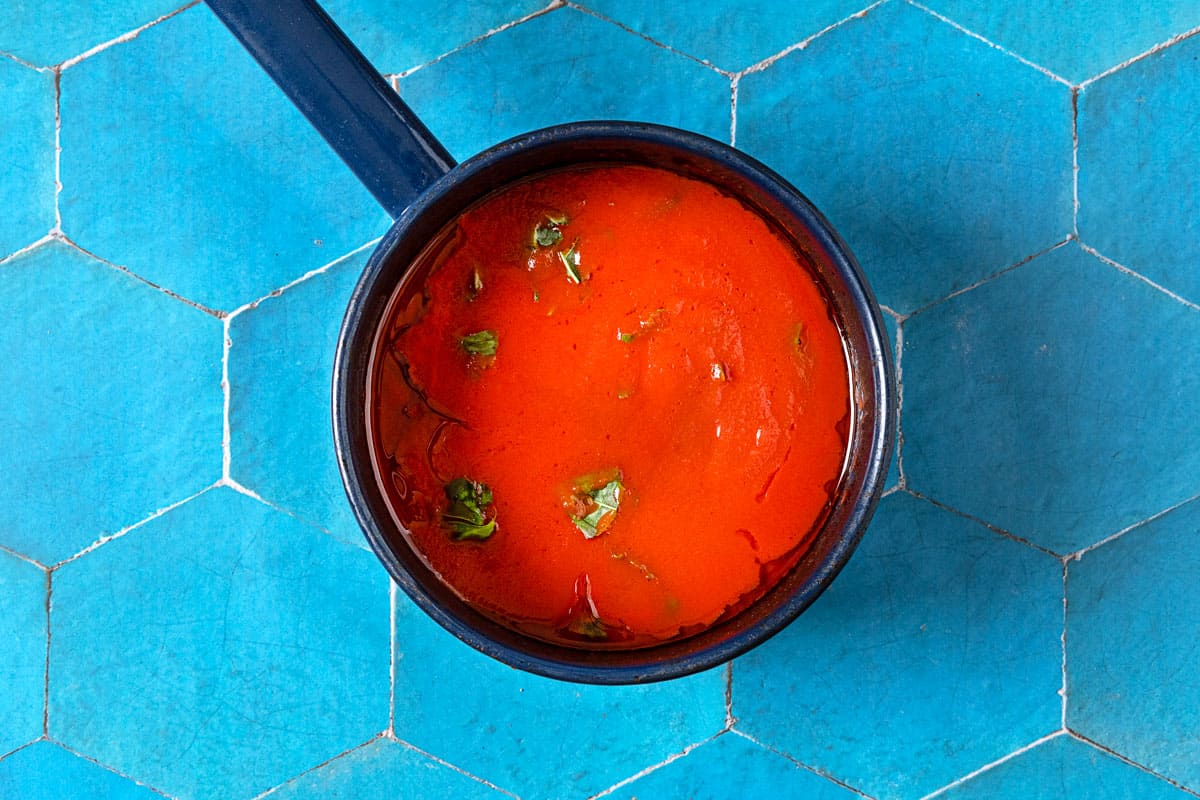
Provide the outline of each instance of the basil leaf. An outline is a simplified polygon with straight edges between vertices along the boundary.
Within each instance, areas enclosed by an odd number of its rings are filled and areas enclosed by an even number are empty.
[[[578,243],[577,239],[566,252],[559,252],[558,255],[566,270],[568,280],[575,284],[579,284],[583,281],[578,268],[580,261],[580,255],[577,249]]]
[[[533,242],[536,247],[551,247],[559,242],[563,237],[560,227],[567,223],[566,215],[547,215],[544,221],[535,227],[533,238]]]
[[[460,337],[459,342],[462,349],[473,355],[493,356],[497,353],[498,341],[495,331],[490,330],[483,330]]]
[[[572,514],[572,520],[588,540],[594,538],[610,529],[616,518],[619,507],[622,492],[624,488],[619,477],[618,477],[600,487],[582,493],[586,509],[590,509],[585,515],[579,516]]]
[[[488,485],[463,477],[458,477],[449,482],[443,489],[449,504],[442,516],[443,521],[456,540],[470,539],[485,540],[495,532],[497,525],[495,518],[487,519],[486,511],[493,501],[492,493]]]

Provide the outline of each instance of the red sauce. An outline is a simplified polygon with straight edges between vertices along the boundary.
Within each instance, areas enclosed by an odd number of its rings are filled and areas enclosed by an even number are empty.
[[[422,255],[413,280],[399,290],[377,342],[369,408],[377,473],[410,544],[449,587],[481,611],[531,636],[584,648],[635,648],[695,633],[759,598],[802,555],[822,523],[844,467],[849,420],[849,376],[840,330],[807,260],[756,212],[705,182],[649,167],[616,164],[551,173],[499,190],[461,215]],[[470,514],[452,503],[445,488],[457,478],[476,502],[479,539],[459,537]]]

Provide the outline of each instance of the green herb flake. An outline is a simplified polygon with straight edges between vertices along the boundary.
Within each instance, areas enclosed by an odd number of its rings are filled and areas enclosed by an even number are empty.
[[[577,239],[566,252],[559,252],[558,255],[565,268],[568,279],[575,284],[579,284],[583,281],[579,271],[580,255],[577,249],[578,243]]]
[[[564,238],[560,228],[567,223],[567,217],[563,215],[547,215],[543,221],[535,227],[532,239],[535,247],[552,247]]]
[[[581,515],[572,514],[572,520],[588,540],[594,538],[610,529],[615,520],[624,488],[619,476],[600,487],[582,492],[577,496],[583,511],[588,512]]]
[[[631,333],[626,333],[618,331],[618,338],[621,342],[626,343],[632,342],[635,338],[635,334]]]
[[[487,519],[487,511],[493,500],[492,492],[487,485],[464,477],[458,477],[449,482],[443,489],[449,504],[441,519],[450,531],[455,540],[486,540],[495,532],[497,525],[495,518]]]
[[[495,331],[489,330],[482,330],[459,337],[459,343],[463,350],[472,355],[493,356],[497,353],[498,341]]]

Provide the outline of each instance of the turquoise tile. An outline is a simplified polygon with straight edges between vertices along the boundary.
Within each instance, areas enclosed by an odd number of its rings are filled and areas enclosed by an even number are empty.
[[[400,94],[455,156],[461,160],[515,134],[559,123],[595,119],[633,120],[673,125],[728,142],[730,127],[730,84],[727,78],[680,55],[674,54],[618,27],[571,8],[561,8],[483,40],[401,80]]]
[[[387,217],[350,172],[205,6],[197,6],[151,28],[132,41],[108,49],[65,71],[62,77],[61,209],[65,233],[86,249],[180,295],[211,308],[232,310],[354,249],[387,229]]]
[[[0,797],[30,800],[158,800],[161,795],[97,764],[71,753],[57,745],[42,741],[23,749],[0,762]]]
[[[7,53],[38,66],[57,65],[96,46],[133,31],[177,9],[186,3],[179,0],[127,0],[117,3],[106,0],[77,0],[50,4],[29,0],[11,0],[5,7],[5,24],[0,30],[0,53]]]
[[[35,71],[0,56],[0,93],[5,103],[5,123],[0,129],[0,205],[5,211],[0,217],[0,258],[34,242],[47,234],[55,224],[55,87],[52,73]]]
[[[1079,233],[1084,244],[1200,305],[1200,151],[1196,146],[1195,110],[1200,101],[1200,37],[1193,37],[1086,87],[1079,96]]]
[[[879,800],[920,797],[1057,729],[1061,720],[1062,570],[1057,560],[902,492],[883,499],[872,525],[848,566],[818,602],[776,637],[733,663],[733,709],[736,729]]]
[[[783,0],[718,0],[705,4],[703,13],[698,14],[695,6],[666,0],[591,0],[588,7],[661,43],[730,71],[741,70],[809,37],[870,5],[873,0],[812,0],[803,4]]]
[[[426,63],[470,41],[546,7],[549,0],[468,0],[464,2],[450,3],[429,0],[329,0],[322,4],[335,21],[378,70],[388,74],[400,73]]]
[[[620,788],[609,796],[622,800],[653,798],[657,800],[727,800],[734,795],[745,798],[772,798],[776,800],[858,800],[861,796],[735,734],[726,734],[697,748],[687,754]]]
[[[431,800],[438,798],[453,798],[457,800],[499,800],[509,797],[458,771],[432,760],[397,741],[381,739],[344,755],[287,783],[269,796],[281,800],[330,800],[337,797],[352,800]]]
[[[1059,0],[1019,0],[1006,2],[1000,14],[996,8],[974,0],[927,0],[927,6],[1010,51],[1075,83],[1088,79],[1200,24],[1200,7],[1192,0],[1158,0],[1152,3],[1111,2],[1072,3]]]
[[[725,726],[725,670],[721,668],[665,683],[620,687],[588,686],[560,682],[513,670],[460,643],[400,594],[396,610],[396,737],[518,796],[545,800],[588,797],[717,733]]]
[[[906,3],[889,3],[821,37],[763,71],[746,75],[738,87],[737,144],[784,174],[824,211],[856,254],[882,303],[905,315],[957,289],[964,288],[1065,238],[1072,231],[1072,114],[1070,89]]]
[[[1200,572],[1200,558],[1195,545],[1200,532],[1200,501],[1194,501],[1083,555],[1077,563],[1069,563],[1067,585],[1067,725],[1076,731],[1197,792],[1200,788],[1200,682],[1200,647],[1197,643],[1196,621],[1200,616],[1200,596],[1196,591],[1196,577]]]
[[[330,410],[333,358],[341,322],[352,290],[371,252],[367,250],[339,262],[329,269],[231,318],[229,329],[231,344],[229,355],[231,477],[270,502],[315,523],[348,542],[366,544],[348,505],[335,459]]]
[[[1183,800],[1193,796],[1111,755],[1067,735],[1062,735],[1041,744],[953,788],[940,796],[944,800],[1112,800]]]
[[[1061,554],[1078,550],[1200,492],[1200,452],[1193,445],[1200,436],[1200,314],[1138,280],[1108,266],[1069,244],[905,322],[904,464],[909,487]]]
[[[387,577],[374,558],[229,489],[215,489],[59,569],[52,584],[49,736],[138,780],[179,798],[250,797],[371,738],[387,726],[389,694],[389,610]]]
[[[0,473],[11,477],[0,482],[0,543],[48,565],[70,556],[92,543],[202,489],[220,477],[222,428],[221,327],[219,321],[61,243],[51,242],[0,265],[0,308],[6,323],[0,331],[0,382],[6,387],[7,401],[0,430]]]
[[[45,693],[47,575],[41,569],[4,551],[0,551],[0,642],[4,643],[0,653],[0,718],[0,756],[42,736]],[[0,789],[4,780],[0,776]],[[0,791],[0,797],[8,796]]]

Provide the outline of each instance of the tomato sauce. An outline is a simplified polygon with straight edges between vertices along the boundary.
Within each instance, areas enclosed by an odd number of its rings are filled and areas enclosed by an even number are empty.
[[[806,258],[755,211],[703,181],[648,166],[604,165],[553,172],[504,188],[468,209],[424,251],[409,282],[394,297],[374,353],[368,415],[377,474],[409,543],[449,587],[482,612],[535,638],[586,648],[637,648],[695,633],[757,600],[801,556],[822,524],[846,463],[851,383],[840,329]]]

